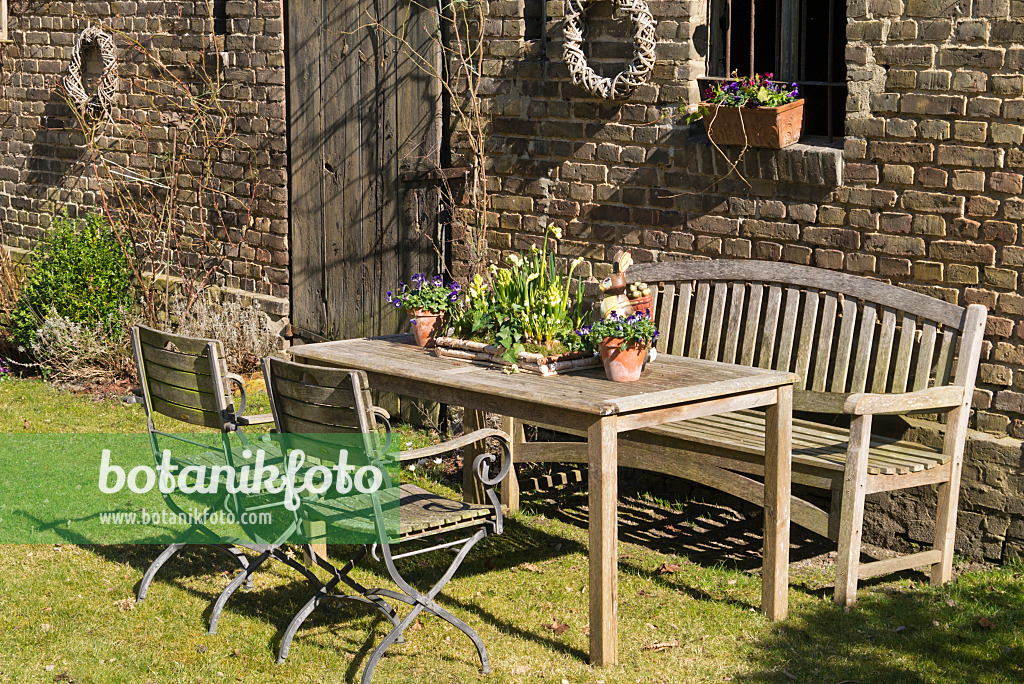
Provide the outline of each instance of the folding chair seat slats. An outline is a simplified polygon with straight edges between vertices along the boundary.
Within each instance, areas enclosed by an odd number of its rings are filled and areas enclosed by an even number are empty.
[[[493,515],[493,510],[490,506],[470,504],[452,500],[409,483],[400,484],[400,504],[399,541],[405,541],[414,536],[418,538],[434,534],[439,534],[463,527],[469,523],[478,524]],[[347,516],[353,518],[373,513],[368,496],[352,496],[339,499],[330,499],[308,504],[309,511],[317,517],[329,520]]]

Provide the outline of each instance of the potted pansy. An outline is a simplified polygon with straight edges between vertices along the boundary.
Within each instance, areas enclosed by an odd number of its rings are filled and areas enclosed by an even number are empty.
[[[650,317],[642,313],[636,313],[621,318],[615,310],[605,318],[577,330],[577,334],[589,348],[597,350],[604,365],[606,375],[610,380],[618,382],[631,382],[639,379],[645,361],[659,333]]]
[[[387,291],[387,301],[398,308],[404,308],[409,315],[416,343],[419,347],[433,347],[436,337],[442,330],[447,316],[451,311],[455,302],[459,300],[460,286],[456,281],[445,286],[442,276],[429,277],[423,274],[413,274],[411,287],[400,280],[397,292]]]
[[[689,123],[702,119],[709,138],[718,145],[733,145],[780,149],[799,141],[803,128],[803,101],[800,97],[798,84],[774,82],[772,72],[745,78],[717,82],[704,90],[704,100],[686,117]]]

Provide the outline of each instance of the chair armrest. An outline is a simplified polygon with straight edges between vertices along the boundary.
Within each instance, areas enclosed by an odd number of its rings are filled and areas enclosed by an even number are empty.
[[[393,439],[393,430],[390,421],[391,416],[388,411],[380,407],[372,406],[371,411],[376,417],[378,421],[383,423],[385,430],[385,438],[384,443],[381,448],[382,453],[387,454],[391,447]]]
[[[234,423],[239,426],[246,426],[266,424],[274,422],[273,414],[268,413],[266,414],[262,414],[247,416],[236,415]]]
[[[242,425],[241,418],[245,411],[247,400],[246,384],[244,378],[236,374],[228,373],[223,376],[227,382],[235,384],[238,388],[240,393],[240,406],[235,412],[233,422],[238,425]]]
[[[404,452],[400,452],[398,460],[402,462],[413,460],[418,460],[435,456],[461,448],[483,440],[490,437],[494,437],[505,441],[510,444],[510,437],[505,433],[497,429],[483,428],[440,444]]]
[[[855,415],[882,415],[902,414],[917,411],[951,409],[960,406],[964,399],[964,386],[942,386],[904,393],[886,394],[863,393],[851,394],[846,398],[843,408],[843,413]]]

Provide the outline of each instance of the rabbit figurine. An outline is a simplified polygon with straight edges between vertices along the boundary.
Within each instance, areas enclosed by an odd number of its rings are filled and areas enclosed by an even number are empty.
[[[615,272],[600,283],[599,290],[605,295],[601,303],[601,317],[606,318],[614,311],[618,317],[623,318],[627,317],[633,313],[633,308],[626,294],[626,287],[625,272],[632,263],[631,255],[627,252],[619,251],[614,258]]]

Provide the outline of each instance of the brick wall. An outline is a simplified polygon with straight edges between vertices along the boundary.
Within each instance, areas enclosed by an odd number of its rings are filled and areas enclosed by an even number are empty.
[[[1024,3],[1014,0],[851,0],[848,4],[849,101],[846,139],[830,145],[817,140],[779,152],[749,150],[726,160],[708,144],[703,134],[674,118],[680,99],[695,103],[707,48],[706,0],[649,3],[658,22],[658,60],[652,81],[619,104],[596,99],[572,85],[560,60],[563,1],[547,0],[545,18],[538,0],[495,0],[488,5],[485,75],[493,199],[488,235],[493,258],[537,241],[549,223],[563,226],[562,257],[586,256],[585,275],[603,277],[616,250],[626,245],[642,261],[722,257],[784,260],[877,277],[959,303],[984,302],[993,311],[972,426],[989,434],[973,433],[965,468],[959,549],[972,555],[1001,560],[1024,549],[1024,485],[1018,472],[1024,415],[1024,301],[1017,291],[1024,255],[1020,224],[1023,214],[1020,142],[1024,139],[1024,46]],[[205,3],[168,2],[14,3],[11,18],[13,43],[0,48],[0,224],[6,244],[27,250],[44,229],[54,208],[67,206],[73,215],[95,205],[96,196],[71,135],[52,125],[68,115],[53,93],[77,33],[91,21],[108,22],[178,65],[189,59],[210,29]],[[232,257],[223,285],[258,294],[275,313],[287,315],[286,143],[281,2],[231,2],[222,75],[243,133],[258,156],[266,194],[258,204],[249,245]],[[874,515],[881,539],[928,542],[928,494],[875,502]],[[597,70],[613,74],[629,57],[629,26],[613,18],[608,3],[595,3],[590,14],[589,51]],[[119,112],[167,136],[152,102],[122,94]],[[240,160],[224,159],[224,176],[237,175]]]
[[[160,58],[176,76],[188,78],[188,65],[207,54],[207,64],[218,70],[223,85],[220,98],[237,123],[237,146],[223,150],[215,171],[218,181],[243,194],[253,164],[258,171],[253,211],[228,217],[226,226],[237,234],[246,230],[244,242],[235,240],[217,283],[228,293],[258,298],[266,311],[279,317],[288,313],[288,254],[283,17],[281,2],[227,1],[228,20],[220,54],[216,51],[209,5],[204,2],[61,2],[39,3],[11,0],[9,45],[0,43],[0,237],[18,256],[23,256],[49,224],[53,212],[66,208],[72,217],[96,210],[101,200],[81,134],[77,132],[71,111],[56,90],[69,63],[76,37],[87,25],[98,24],[119,33],[121,86],[113,115],[120,121],[137,123],[106,128],[105,148],[116,151],[116,161],[143,175],[150,168],[153,154],[165,154],[174,134],[174,122],[150,91],[155,70],[129,42],[134,41]]]
[[[974,431],[966,465],[959,547],[966,553],[997,560],[1021,551],[1024,541],[1024,485],[1018,472],[1024,426],[1024,300],[1018,291],[1024,258],[1020,228],[1024,207],[1021,197],[1024,127],[1024,2],[1005,0],[854,0],[847,3],[849,94],[846,138],[834,144],[813,140],[780,152],[753,150],[725,159],[710,146],[702,132],[673,116],[681,102],[694,103],[707,46],[706,1],[648,3],[659,22],[658,62],[652,81],[622,103],[599,100],[573,85],[560,58],[563,2],[547,2],[547,60],[535,41],[516,41],[524,21],[537,18],[535,6],[506,0],[489,4],[490,58],[484,72],[496,75],[485,91],[496,93],[490,106],[494,217],[488,230],[492,257],[530,245],[553,223],[563,227],[562,256],[591,258],[596,278],[610,272],[609,258],[621,247],[631,247],[636,262],[719,257],[783,260],[878,278],[960,304],[983,302],[992,311],[975,404]],[[930,543],[929,496],[890,498],[873,507],[878,538]],[[630,57],[629,24],[610,19],[610,3],[596,3],[589,18],[591,63],[607,76],[619,70]]]

